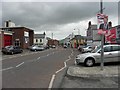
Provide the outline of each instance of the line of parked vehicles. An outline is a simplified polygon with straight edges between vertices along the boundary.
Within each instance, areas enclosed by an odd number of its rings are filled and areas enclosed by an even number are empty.
[[[23,49],[18,46],[17,46],[9,45],[11,46],[7,46],[3,48],[2,48],[1,52],[4,54],[11,54],[12,55],[18,53],[22,53],[23,51]],[[42,51],[46,49],[52,48],[56,48],[56,46],[54,45],[49,45],[51,46],[45,45],[47,46],[39,45],[33,45],[29,47],[28,50],[33,51]]]
[[[80,64],[84,64],[86,66],[90,67],[95,65],[95,63],[100,63],[101,61],[101,46],[99,45],[93,48],[92,46],[88,45],[86,46],[82,46],[78,47],[78,51],[79,49],[83,54],[76,55],[78,56],[75,58],[75,64],[79,65]],[[120,57],[120,45],[114,44],[108,44],[110,45],[105,45],[103,46],[104,50],[104,60],[105,64],[107,62],[118,62],[119,64],[120,59],[119,61]]]

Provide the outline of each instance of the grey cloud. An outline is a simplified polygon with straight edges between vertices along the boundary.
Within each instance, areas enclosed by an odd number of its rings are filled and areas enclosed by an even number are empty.
[[[25,2],[17,3],[13,2],[15,3],[3,3],[2,8],[3,6],[2,13],[2,19],[3,21],[11,19],[14,22],[18,25],[24,25],[28,27],[34,28],[38,28],[38,30],[40,30],[39,28],[42,28],[46,26],[48,28],[53,28],[57,26],[58,25],[63,25],[71,23],[76,23],[81,21],[82,20],[87,19],[92,17],[96,17],[96,15],[99,10],[99,3],[97,2],[92,2],[68,3],[48,3],[30,2]],[[116,3],[104,3],[104,4],[106,8],[105,12],[108,14],[113,15],[117,14],[116,13]],[[86,23],[88,23],[87,21]]]

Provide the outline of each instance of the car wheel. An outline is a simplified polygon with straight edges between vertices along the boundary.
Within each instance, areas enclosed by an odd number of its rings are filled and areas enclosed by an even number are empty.
[[[13,53],[15,52],[11,52],[11,55],[15,54]]]
[[[19,52],[22,53],[24,51],[22,50]]]
[[[93,66],[95,62],[94,59],[90,58],[89,58],[87,59],[86,59],[84,64],[86,65],[84,66],[92,67]]]
[[[79,63],[75,60],[74,64],[77,65],[79,65]]]

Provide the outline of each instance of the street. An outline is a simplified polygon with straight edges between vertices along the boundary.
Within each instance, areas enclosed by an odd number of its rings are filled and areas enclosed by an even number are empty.
[[[74,50],[70,49],[71,48],[66,49],[59,47],[55,49],[49,49],[44,51],[28,53],[29,54],[24,53],[19,55],[20,54],[12,55],[7,59],[6,57],[5,60],[3,55],[2,66],[2,70],[1,69],[0,71],[2,71],[2,86],[4,88],[52,88],[54,80],[51,81],[51,79],[53,75],[57,75],[57,73],[60,73],[63,69],[67,67],[68,64],[74,64],[73,61],[68,61],[72,58],[74,58]],[[76,55],[78,52],[75,53]],[[66,61],[67,63],[64,62]]]

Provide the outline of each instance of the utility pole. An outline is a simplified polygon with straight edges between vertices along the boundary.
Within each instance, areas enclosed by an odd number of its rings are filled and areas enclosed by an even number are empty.
[[[52,34],[52,40],[53,38],[53,32]]]
[[[103,70],[104,64],[104,46],[103,48],[104,44],[104,34],[101,34],[101,70]],[[102,0],[100,2],[100,13],[103,14],[103,4]]]

